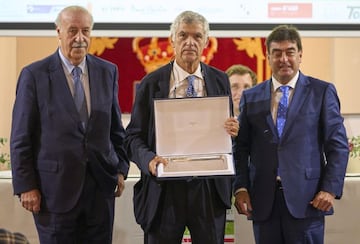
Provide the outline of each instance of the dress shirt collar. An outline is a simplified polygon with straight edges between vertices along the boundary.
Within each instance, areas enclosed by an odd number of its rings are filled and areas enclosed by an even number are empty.
[[[60,47],[58,50],[60,58],[62,61],[67,71],[71,74],[72,71],[75,66],[72,64],[70,62],[62,53],[60,49]],[[85,67],[86,63],[86,56],[85,56],[84,60],[77,66],[80,67],[82,71],[82,73],[83,75],[86,71]]]
[[[176,62],[176,60],[175,60],[173,65],[174,73],[174,78],[175,84],[177,84],[182,81],[186,79],[189,75],[194,75],[198,78],[203,79],[202,73],[201,71],[201,67],[199,63],[197,70],[192,74],[190,74],[180,67]]]
[[[299,76],[299,70],[296,74],[286,85],[292,87],[290,88],[294,89]],[[275,91],[277,91],[278,88],[283,85],[284,84],[282,84],[273,77],[275,76],[272,76],[272,82],[274,90]]]

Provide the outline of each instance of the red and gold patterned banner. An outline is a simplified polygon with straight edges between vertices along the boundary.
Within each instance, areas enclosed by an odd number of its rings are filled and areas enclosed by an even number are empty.
[[[159,67],[167,63],[172,59],[173,51],[168,38],[161,38],[157,37],[147,38],[138,37],[132,38],[128,37],[122,38],[94,37],[89,52],[117,64],[119,69],[119,101],[123,113],[127,113],[131,112],[131,108],[134,100],[136,85],[146,74]],[[246,65],[252,69],[258,75],[258,83],[270,77],[271,71],[267,64],[265,56],[265,51],[264,38],[256,37],[255,38],[247,37],[245,38],[211,38],[208,46],[203,54],[202,61],[218,68],[224,71],[233,64],[241,64]]]

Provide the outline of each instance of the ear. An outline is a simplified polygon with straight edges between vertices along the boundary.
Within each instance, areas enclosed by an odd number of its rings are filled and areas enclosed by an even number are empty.
[[[268,52],[266,52],[266,57],[269,62],[270,59],[270,53]]]
[[[271,62],[270,64],[271,60],[271,57],[269,53],[267,51],[266,53],[266,61],[269,66],[271,66]]]
[[[174,43],[173,36],[169,36],[171,37],[168,39],[170,39],[170,43],[172,48],[175,49],[175,44]]]
[[[56,31],[59,38],[60,40],[60,28],[58,27],[56,27]]]

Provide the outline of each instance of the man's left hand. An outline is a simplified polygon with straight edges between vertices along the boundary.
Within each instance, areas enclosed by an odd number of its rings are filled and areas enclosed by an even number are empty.
[[[236,137],[238,135],[239,127],[239,121],[234,117],[230,117],[225,121],[224,128],[226,129],[227,133],[233,137]]]
[[[125,188],[125,183],[124,176],[122,174],[118,174],[118,182],[117,187],[115,193],[115,197],[120,197],[122,194]]]
[[[328,192],[323,191],[319,191],[321,192],[318,192],[314,199],[309,203],[315,208],[322,211],[328,211],[333,207],[334,203],[335,195]]]

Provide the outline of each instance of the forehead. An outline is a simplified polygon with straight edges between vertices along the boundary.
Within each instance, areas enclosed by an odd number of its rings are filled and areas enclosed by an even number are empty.
[[[270,45],[270,51],[277,50],[282,50],[293,49],[297,50],[297,45],[295,41],[294,41],[284,40],[286,41],[275,42],[271,42]]]
[[[182,32],[195,33],[199,33],[204,34],[205,31],[202,24],[198,22],[193,21],[188,23],[186,22],[181,22],[178,27],[177,29],[177,33]]]
[[[252,81],[251,77],[249,73],[245,73],[247,74],[234,74],[229,77],[230,83],[252,83]]]
[[[85,12],[81,11],[69,11],[63,13],[61,21],[62,25],[69,27],[78,27],[80,28],[91,27],[91,19],[90,15]]]

